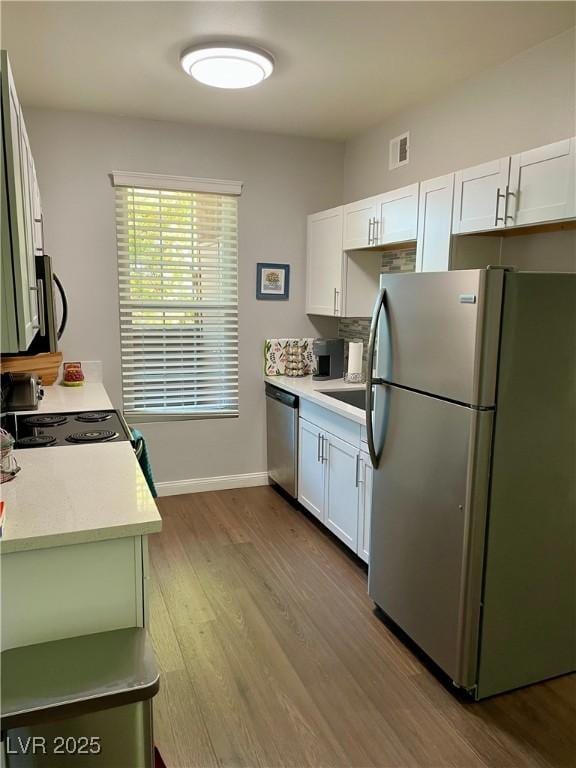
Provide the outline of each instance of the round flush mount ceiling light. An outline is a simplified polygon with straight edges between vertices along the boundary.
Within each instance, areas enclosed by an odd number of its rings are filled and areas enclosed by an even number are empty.
[[[225,89],[240,89],[255,86],[270,76],[274,67],[274,62],[272,56],[263,50],[242,45],[218,43],[210,43],[187,49],[181,56],[181,66],[187,74],[205,85]]]

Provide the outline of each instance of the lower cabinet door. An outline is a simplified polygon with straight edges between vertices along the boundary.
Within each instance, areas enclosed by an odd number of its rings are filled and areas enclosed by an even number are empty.
[[[318,427],[303,419],[299,419],[299,428],[298,471],[298,499],[301,504],[324,523],[324,492],[325,466],[323,456],[323,448],[326,444],[323,433]]]
[[[358,539],[358,508],[359,466],[358,449],[350,444],[331,435],[326,435],[324,442],[324,453],[326,460],[325,523],[328,528],[347,545],[356,552]]]
[[[368,564],[369,561],[370,521],[372,502],[372,486],[373,470],[369,454],[361,452],[359,456],[359,503],[357,555]]]

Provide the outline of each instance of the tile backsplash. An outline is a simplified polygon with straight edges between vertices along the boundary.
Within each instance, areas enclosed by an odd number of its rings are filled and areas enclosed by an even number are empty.
[[[415,272],[416,254],[416,249],[409,250],[390,252],[382,254],[381,273],[388,272]]]
[[[361,317],[357,318],[341,318],[339,321],[338,336],[347,342],[352,341],[362,341],[364,345],[363,352],[364,367],[366,367],[367,353],[371,318],[367,317]],[[381,254],[381,273],[392,272],[411,272],[415,271],[416,254],[416,249],[409,250],[389,252]],[[348,348],[346,344],[345,349],[345,370],[347,366]]]
[[[363,360],[364,368],[366,367],[367,353],[371,318],[341,318],[339,321],[338,334],[339,338],[343,338],[345,342],[356,341],[363,341]],[[348,350],[347,344],[345,344],[344,362],[345,366],[345,370],[347,370]]]

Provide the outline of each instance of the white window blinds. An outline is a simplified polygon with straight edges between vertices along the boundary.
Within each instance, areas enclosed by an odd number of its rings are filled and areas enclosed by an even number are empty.
[[[238,411],[238,304],[237,281],[237,199],[235,195],[131,186],[116,186],[116,214],[120,311],[123,400],[125,414],[135,420],[198,416],[236,415]]]

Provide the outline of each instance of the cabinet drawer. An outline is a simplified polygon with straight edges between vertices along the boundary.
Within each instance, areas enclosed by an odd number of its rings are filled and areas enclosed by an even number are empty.
[[[301,400],[299,413],[300,417],[316,425],[322,429],[334,435],[356,447],[360,447],[360,437],[361,425],[327,409],[305,400]]]

